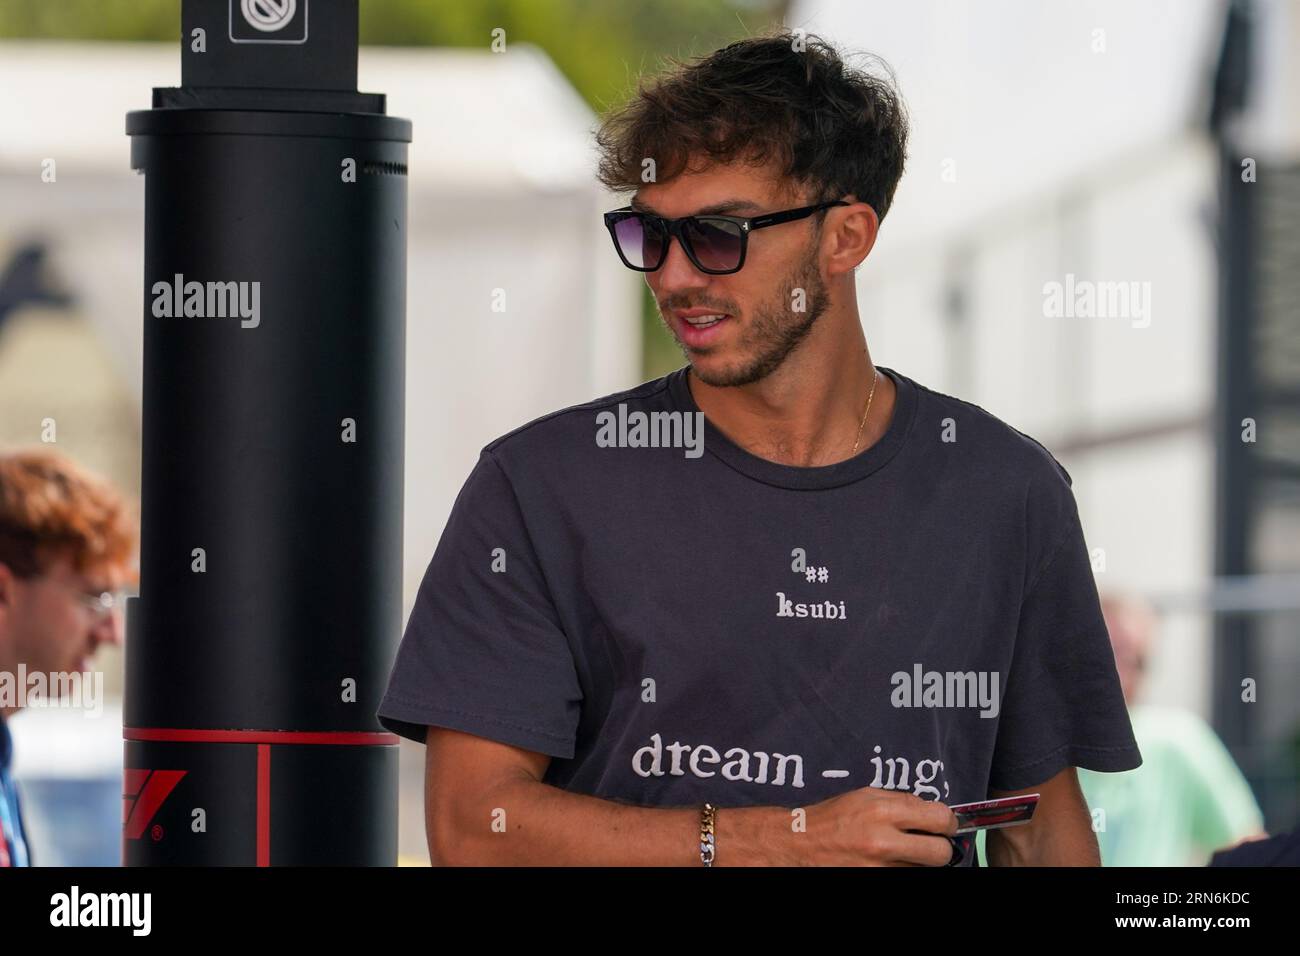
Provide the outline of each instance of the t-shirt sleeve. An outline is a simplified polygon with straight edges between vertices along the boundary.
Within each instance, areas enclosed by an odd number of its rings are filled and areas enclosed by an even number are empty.
[[[484,450],[457,498],[441,538],[420,585],[377,716],[381,724],[395,733],[423,743],[428,725],[447,727],[563,759],[573,757],[582,695],[572,654],[510,481],[490,451]]]
[[[1019,790],[1042,783],[1070,765],[1105,772],[1125,771],[1142,764],[1123,697],[1087,548],[1067,476],[1049,490],[1035,520],[1053,532],[1043,537],[1052,544],[1028,584],[1021,606],[1011,663],[1005,681],[989,784],[992,790]]]

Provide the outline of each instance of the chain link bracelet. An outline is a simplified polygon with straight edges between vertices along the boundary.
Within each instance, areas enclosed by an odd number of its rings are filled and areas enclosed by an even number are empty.
[[[715,821],[716,809],[712,804],[705,802],[701,811],[700,836],[700,854],[702,865],[708,867],[713,865],[715,853]]]

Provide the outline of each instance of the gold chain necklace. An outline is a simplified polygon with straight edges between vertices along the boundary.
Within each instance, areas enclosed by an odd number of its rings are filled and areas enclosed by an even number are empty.
[[[876,385],[879,375],[878,370],[873,369],[873,379],[865,411],[860,424],[851,454],[851,457],[856,454],[861,438],[863,429],[869,413]]]

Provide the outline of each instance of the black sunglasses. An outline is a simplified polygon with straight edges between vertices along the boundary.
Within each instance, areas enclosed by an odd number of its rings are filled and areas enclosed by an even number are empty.
[[[676,236],[687,256],[697,269],[706,274],[717,275],[736,273],[744,264],[749,234],[755,230],[804,218],[828,207],[850,205],[847,201],[837,200],[748,218],[717,215],[690,216],[670,219],[624,207],[604,214],[604,220],[620,258],[627,267],[636,271],[651,272],[660,268],[666,258],[672,237]]]

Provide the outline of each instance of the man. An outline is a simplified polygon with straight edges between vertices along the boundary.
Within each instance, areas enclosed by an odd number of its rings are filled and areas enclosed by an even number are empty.
[[[461,492],[424,578],[378,715],[388,729],[426,743],[426,825],[435,864],[743,865],[750,864],[972,865],[949,805],[1018,793],[1042,794],[1033,823],[997,831],[988,848],[992,864],[1097,864],[1097,846],[1073,768],[1120,771],[1140,764],[1121,696],[1068,476],[1044,448],[974,405],[934,392],[870,358],[856,304],[854,270],[869,255],[903,169],[907,128],[900,100],[886,81],[848,69],[819,38],[782,34],[741,40],[643,90],[599,130],[602,183],[636,195],[605,221],[623,263],[642,272],[689,365],[655,382],[542,417],[488,444]]]
[[[0,677],[9,687],[0,701],[0,866],[23,866],[31,863],[17,791],[10,775],[12,741],[6,720],[23,706],[27,684],[19,675],[45,674],[44,686],[53,690],[68,685],[57,676],[87,670],[100,644],[122,644],[122,623],[119,611],[123,585],[135,579],[132,564],[136,538],[133,521],[121,497],[107,484],[58,454],[43,451],[0,454]]]
[[[1144,757],[1143,766],[1125,774],[1080,773],[1080,783],[1089,805],[1098,815],[1098,836],[1103,866],[1173,866],[1204,865],[1216,849],[1264,837],[1262,813],[1245,778],[1211,728],[1196,715],[1183,710],[1139,703],[1158,625],[1149,606],[1133,598],[1108,594],[1101,603],[1134,731]]]

